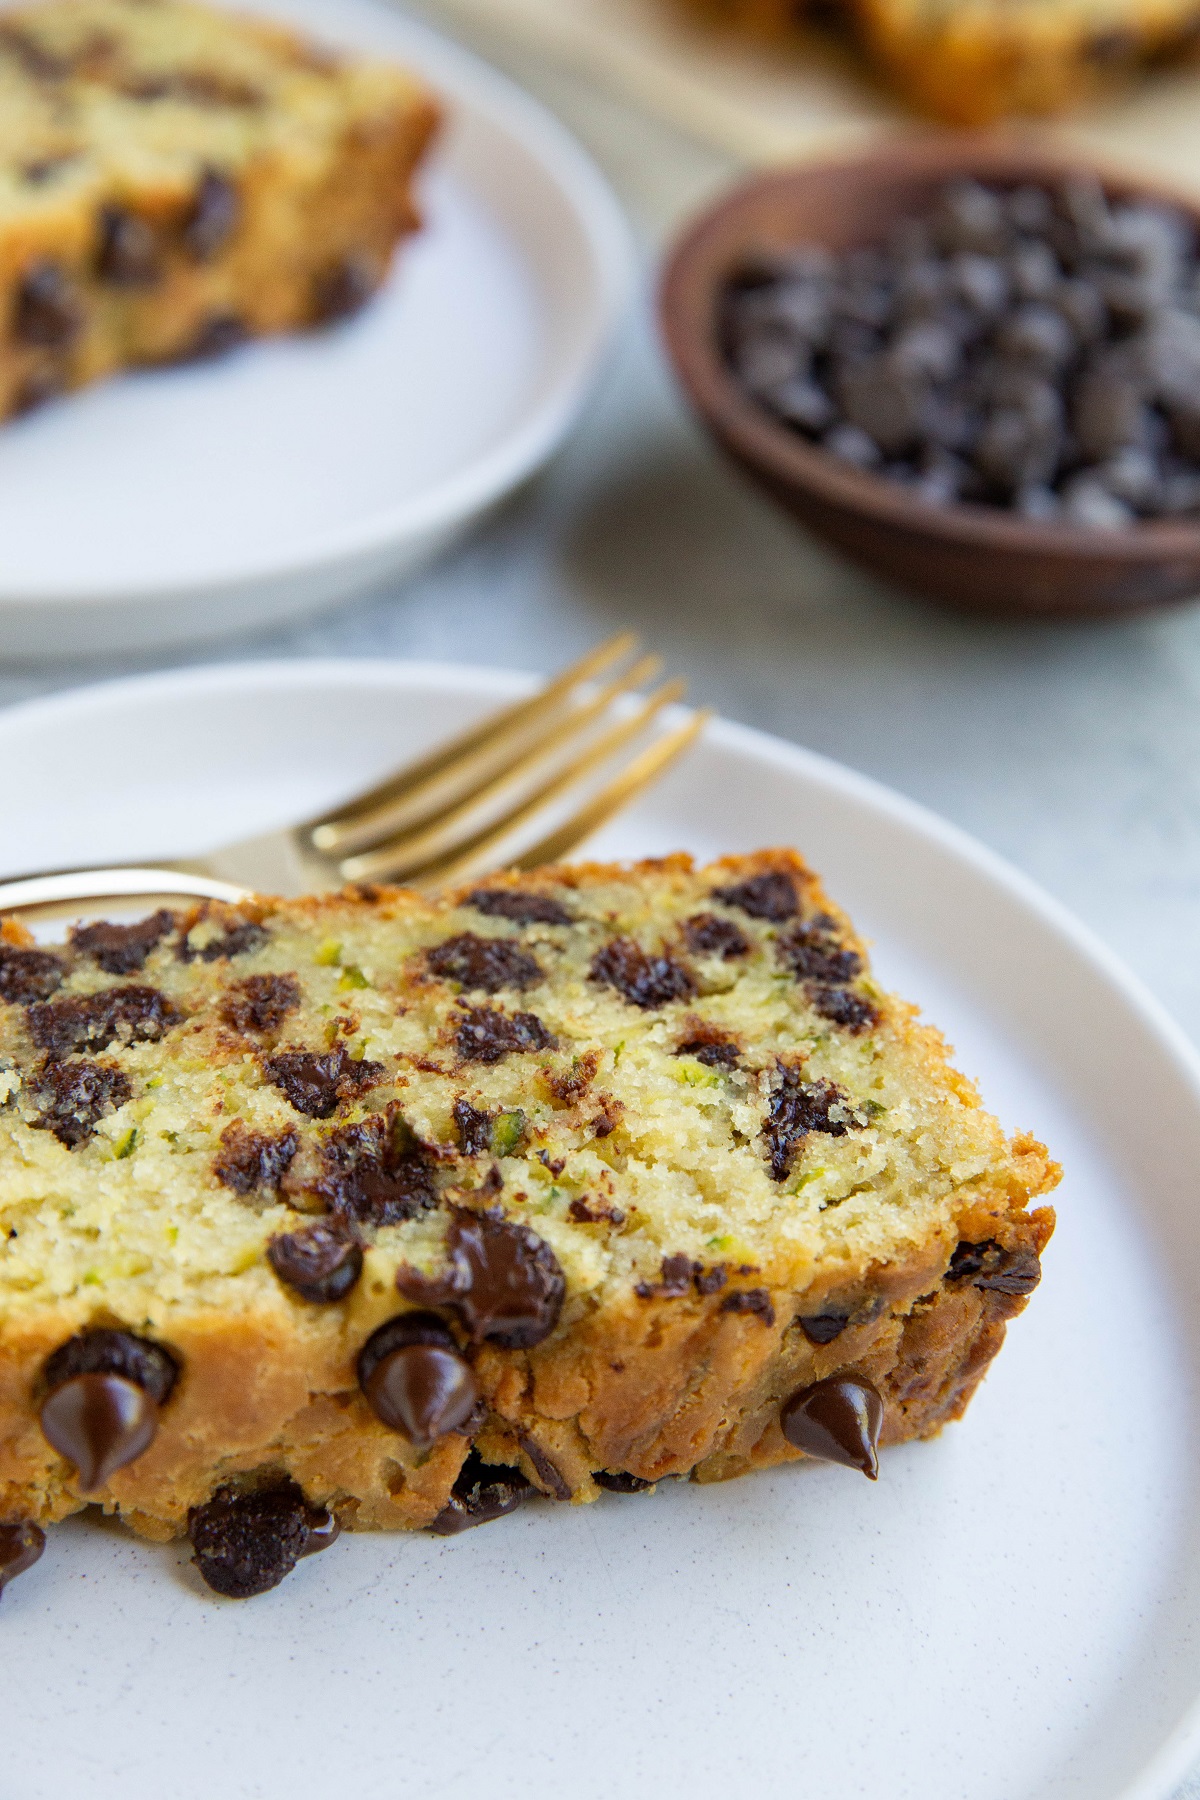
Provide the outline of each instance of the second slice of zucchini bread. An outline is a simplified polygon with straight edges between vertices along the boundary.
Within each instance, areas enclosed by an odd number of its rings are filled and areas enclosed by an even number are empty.
[[[145,1535],[206,1534],[215,1508],[272,1507],[283,1490],[357,1527],[455,1527],[530,1489],[579,1501],[684,1474],[708,1482],[812,1454],[874,1470],[875,1446],[931,1434],[960,1414],[1033,1285],[1054,1215],[1029,1206],[1058,1176],[1040,1143],[1006,1137],[911,1008],[879,989],[851,926],[793,852],[770,851],[697,869],[682,855],[636,867],[555,867],[432,901],[395,890],[159,913],[137,926],[86,926],[62,951],[36,947],[11,922],[0,948],[0,1524],[54,1522],[95,1497]],[[133,1407],[132,1436],[80,1450],[83,1401]]]

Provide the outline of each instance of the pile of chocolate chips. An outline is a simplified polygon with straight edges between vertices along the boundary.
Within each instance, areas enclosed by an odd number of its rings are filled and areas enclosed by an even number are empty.
[[[1054,187],[1023,185],[1006,191],[968,180],[947,184],[926,216],[899,220],[886,244],[835,256],[817,247],[759,256],[744,265],[724,293],[721,323],[725,357],[742,386],[790,428],[851,465],[876,471],[934,507],[968,501],[1012,509],[1025,517],[1116,530],[1146,519],[1200,514],[1200,267],[1192,223],[1165,204],[1111,200],[1095,180],[1078,178]]]

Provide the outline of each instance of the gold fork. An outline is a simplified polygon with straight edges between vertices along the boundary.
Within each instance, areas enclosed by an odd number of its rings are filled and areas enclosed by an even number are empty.
[[[290,894],[326,891],[350,884],[397,883],[429,889],[504,867],[526,870],[566,856],[660,776],[695,739],[711,715],[707,710],[656,736],[606,782],[588,791],[588,784],[629,749],[686,690],[682,679],[668,681],[628,705],[628,699],[660,672],[659,658],[640,654],[636,635],[624,631],[587,654],[531,697],[511,704],[328,812],[300,824],[235,842],[198,858],[37,873],[0,882],[0,913],[71,914],[85,904],[178,896],[238,899],[251,890]],[[533,844],[524,839],[537,821],[581,793],[573,808]]]

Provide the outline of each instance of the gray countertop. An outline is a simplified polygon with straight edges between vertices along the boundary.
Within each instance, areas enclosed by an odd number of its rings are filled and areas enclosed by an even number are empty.
[[[639,302],[581,427],[550,468],[439,564],[415,580],[288,631],[194,651],[176,662],[327,655],[441,658],[550,670],[619,625],[633,624],[690,682],[696,700],[826,753],[915,797],[1001,851],[1080,915],[1141,975],[1194,1038],[1200,1031],[1200,747],[1200,610],[1187,608],[1135,622],[1059,626],[977,622],[925,607],[856,572],[803,536],[727,469],[683,410],[657,348],[652,315],[654,255],[673,225],[737,171],[719,156],[494,42],[475,45],[547,101],[590,146],[628,204],[644,255]],[[0,705],[137,668],[125,661],[66,668],[0,668]],[[1200,1798],[1200,1776],[1180,1793]]]

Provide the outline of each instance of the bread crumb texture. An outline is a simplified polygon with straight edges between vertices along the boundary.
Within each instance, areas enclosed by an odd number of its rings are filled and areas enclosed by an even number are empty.
[[[38,1429],[44,1360],[76,1332],[114,1326],[164,1345],[182,1371],[150,1449],[113,1476],[98,1498],[147,1536],[171,1537],[221,1482],[266,1469],[287,1472],[310,1499],[358,1527],[427,1526],[443,1509],[470,1447],[559,1498],[594,1499],[596,1472],[716,1479],[801,1456],[779,1429],[780,1404],[803,1385],[848,1372],[877,1386],[885,1401],[884,1444],[931,1433],[961,1412],[1035,1278],[987,1281],[987,1268],[1036,1269],[1054,1214],[1029,1207],[1059,1176],[1042,1146],[1025,1135],[1008,1142],[934,1031],[873,980],[863,943],[794,852],[768,851],[696,869],[684,855],[631,867],[555,867],[433,901],[395,889],[159,913],[137,926],[86,926],[61,948],[39,947],[10,921],[0,942],[0,1519],[59,1519],[85,1503],[70,1467]],[[383,1322],[451,1295],[464,1224],[516,1224],[562,1284],[562,1308],[535,1344],[503,1343],[472,1315],[470,1295],[440,1309],[465,1346],[483,1400],[469,1422],[420,1450],[375,1414],[357,1384],[357,1353]],[[343,1298],[315,1303],[277,1273],[267,1247],[322,1220],[362,1247],[362,1275]]]

